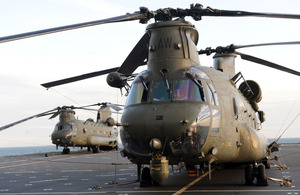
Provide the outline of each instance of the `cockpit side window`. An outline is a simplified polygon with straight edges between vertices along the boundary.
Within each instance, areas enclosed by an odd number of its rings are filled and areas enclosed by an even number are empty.
[[[126,102],[126,106],[133,104],[136,104],[149,101],[149,96],[151,88],[151,87],[150,83],[146,83],[146,85],[147,87],[144,86],[142,82],[136,82],[138,83],[133,83],[129,94]]]
[[[199,101],[205,101],[205,97],[204,94],[203,89],[201,86],[197,86],[194,81],[190,80],[177,80],[175,81],[174,82],[174,100],[180,100]]]
[[[209,100],[212,105],[219,105],[217,94],[212,84],[210,83],[208,83],[207,87],[208,85],[208,88]]]

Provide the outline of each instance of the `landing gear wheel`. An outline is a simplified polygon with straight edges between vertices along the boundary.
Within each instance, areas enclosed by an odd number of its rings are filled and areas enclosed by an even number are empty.
[[[258,166],[257,182],[257,185],[260,186],[268,186],[268,182],[265,172],[265,166],[261,164],[261,165]]]
[[[70,154],[70,149],[68,148],[64,148],[62,154]]]
[[[100,151],[100,147],[97,146],[92,148],[94,154],[95,153],[99,153]]]
[[[146,168],[143,168],[141,176],[140,185],[140,187],[148,187],[152,186],[152,179],[150,173],[150,169],[148,167],[144,167]]]
[[[253,181],[254,177],[253,174],[254,176],[253,171],[253,169],[251,165],[247,165],[245,168],[245,184],[248,185],[253,185]]]

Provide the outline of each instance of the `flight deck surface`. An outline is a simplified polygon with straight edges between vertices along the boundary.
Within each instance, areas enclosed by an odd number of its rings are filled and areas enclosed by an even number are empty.
[[[161,186],[143,187],[142,189],[136,181],[137,177],[137,167],[125,158],[121,157],[118,151],[106,151],[96,154],[85,152],[78,152],[67,155],[62,155],[58,153],[40,154],[5,157],[0,157],[0,194],[104,194],[189,194],[291,194],[300,194],[300,144],[281,144],[279,152],[273,153],[280,157],[281,164],[285,164],[290,169],[285,169],[281,170],[277,167],[272,166],[271,169],[266,170],[267,177],[281,179],[285,177],[293,180],[291,187],[281,186],[279,181],[273,181],[269,180],[269,186],[248,186],[244,185],[244,167],[232,168],[226,168],[222,170],[215,170],[211,175],[212,179],[210,181],[207,176],[203,178],[189,178],[185,169],[180,170],[174,166],[174,170],[170,169],[170,176]],[[279,164],[274,159],[272,163]]]

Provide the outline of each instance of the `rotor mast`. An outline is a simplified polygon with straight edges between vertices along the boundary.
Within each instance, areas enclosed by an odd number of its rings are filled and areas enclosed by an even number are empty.
[[[151,24],[147,26],[147,32],[151,34],[149,43],[148,64],[148,71],[153,72],[158,72],[162,70],[174,71],[179,69],[188,68],[195,66],[200,65],[197,48],[196,47],[198,40],[198,33],[191,23],[184,20],[184,18],[180,18],[180,19],[173,21],[160,22]]]
[[[234,53],[218,54],[218,53],[214,55],[213,58],[214,59],[213,64],[214,69],[221,71],[230,78],[232,78],[235,74],[235,61],[236,55]]]

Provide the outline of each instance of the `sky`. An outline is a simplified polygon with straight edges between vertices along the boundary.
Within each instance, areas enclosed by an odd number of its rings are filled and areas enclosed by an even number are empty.
[[[126,97],[122,96],[119,90],[108,86],[106,82],[106,76],[102,76],[53,88],[47,90],[39,84],[64,78],[115,67],[120,66],[129,53],[145,32],[146,25],[135,21],[102,25],[47,35],[0,44],[0,126],[64,105],[73,105],[77,106],[103,102],[110,102],[124,104]],[[299,14],[300,1],[296,0],[263,0],[242,1],[236,0],[203,0],[199,2],[194,2],[178,0],[152,1],[141,0],[137,1],[79,0],[0,0],[0,37],[54,27],[108,18],[138,11],[140,6],[144,6],[152,10],[169,7],[176,8],[189,8],[191,3],[201,3],[205,7],[209,6],[216,9],[238,10],[262,12]],[[251,17],[237,18],[203,17],[201,21],[194,21],[190,18],[185,18],[193,23],[199,32],[198,50],[208,47],[226,46],[233,43],[237,45],[273,42],[300,41],[300,20],[284,19],[257,18]],[[236,61],[236,72],[241,71],[245,78],[258,82],[262,90],[263,98],[259,105],[266,115],[266,122],[263,123],[261,132],[267,137],[278,137],[278,132],[283,131],[300,111],[300,78],[295,76],[242,60],[237,56]],[[0,132],[0,147],[29,146],[38,146],[51,145],[50,136],[59,118],[49,120],[45,117],[32,120]],[[296,70],[300,71],[299,61],[300,45],[287,46],[273,46],[242,49],[238,51],[274,62]],[[300,117],[289,128],[283,137],[300,137]],[[96,112],[76,111],[78,118],[83,120],[96,117]],[[212,56],[200,56],[200,63],[204,66],[212,66]],[[120,116],[113,115],[115,119],[120,121]],[[136,72],[142,71],[145,67],[139,68]]]

